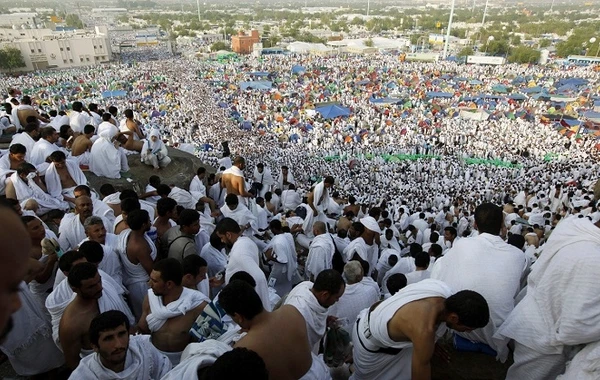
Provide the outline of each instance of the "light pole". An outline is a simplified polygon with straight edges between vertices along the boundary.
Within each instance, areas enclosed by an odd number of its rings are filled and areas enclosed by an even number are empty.
[[[200,4],[200,0],[197,0],[197,5],[198,19],[200,23],[201,21],[201,17]]]
[[[366,15],[369,16],[370,10],[370,0],[367,0],[367,11]]]
[[[487,53],[488,47],[490,42],[494,40],[495,39],[494,36],[490,35],[487,39],[486,47],[484,53],[488,54]]]
[[[486,0],[482,21],[481,27],[483,28],[484,26],[487,13],[488,6],[489,0]]]
[[[444,59],[447,57],[449,45],[450,36],[455,6],[455,0],[452,0],[451,8],[450,13],[447,30],[446,36],[446,40],[444,46],[443,54],[442,55],[442,59]]]
[[[591,48],[591,45],[595,43],[598,40],[594,37],[593,37],[589,39],[590,47]],[[596,53],[595,56],[599,56],[598,55],[600,52],[600,42]],[[586,51],[586,57],[588,54],[588,52],[591,49],[587,49],[588,51]]]

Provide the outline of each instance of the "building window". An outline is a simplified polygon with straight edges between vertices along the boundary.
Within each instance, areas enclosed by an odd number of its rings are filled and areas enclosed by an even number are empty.
[[[63,63],[66,64],[67,62],[67,60],[65,59],[63,59]]]
[[[99,45],[99,49],[102,49],[103,48],[102,45]]]
[[[66,50],[69,51],[70,51],[70,47],[67,47]]]
[[[73,59],[69,59],[69,62],[72,63],[73,63]]]
[[[96,47],[98,46],[94,45],[94,49],[98,48]]]
[[[64,48],[62,47],[60,47],[60,51],[64,51]]]
[[[86,57],[86,61],[89,62],[90,60],[90,58],[88,57]]]
[[[36,52],[35,51],[34,49],[30,49],[32,54]]]
[[[42,49],[39,49],[38,47],[38,52],[41,53],[42,53]]]

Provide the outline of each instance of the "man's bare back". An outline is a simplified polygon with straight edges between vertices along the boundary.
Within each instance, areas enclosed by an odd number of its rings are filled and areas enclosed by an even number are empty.
[[[131,232],[128,239],[126,249],[126,254],[128,258],[132,264],[137,265],[140,261],[139,257],[145,255],[150,256],[151,252],[151,248],[149,246],[147,241],[143,237],[139,237],[132,233]]]
[[[184,315],[172,318],[166,321],[164,325],[157,331],[151,334],[153,345],[158,349],[164,352],[180,352],[184,350],[187,345],[192,341],[189,332],[196,319],[202,312],[207,303],[205,301],[197,307]],[[146,297],[143,306],[143,319],[151,312],[148,300]]]
[[[409,341],[417,334],[427,333],[431,335],[432,341],[435,337],[435,333],[439,325],[439,321],[440,314],[444,309],[445,298],[441,297],[423,298],[422,299],[406,304],[396,311],[391,319],[388,323],[388,333],[391,339],[398,342]]]
[[[82,302],[78,296],[66,308],[61,319],[59,329],[59,335],[67,366],[73,369],[78,365],[80,352],[82,349],[87,350],[91,350],[92,348],[89,336],[89,330],[90,324],[94,317],[100,314],[100,312],[97,301],[89,302]]]
[[[72,144],[71,151],[71,155],[74,156],[79,156],[83,154],[87,151],[90,151],[93,144],[91,140],[85,135],[81,134],[82,135],[77,136],[73,142]]]
[[[299,379],[310,370],[312,363],[312,358],[304,319],[294,306],[285,305],[270,314],[266,312],[255,318],[261,318],[264,314],[264,319],[259,323],[253,320],[253,325],[245,336],[236,343],[235,347],[245,347],[257,353],[265,362],[269,374],[269,378],[275,380]]]
[[[239,196],[243,196],[243,192],[239,190],[244,188],[244,181],[243,177],[238,176],[231,174],[223,174],[222,179],[222,187],[226,188],[228,194],[234,194]]]

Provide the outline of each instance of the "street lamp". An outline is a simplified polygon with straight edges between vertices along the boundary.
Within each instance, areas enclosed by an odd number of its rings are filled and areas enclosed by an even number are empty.
[[[490,35],[487,39],[486,47],[484,53],[487,53],[488,47],[490,42],[494,40],[495,39],[494,36]]]
[[[590,46],[591,48],[591,45],[595,43],[598,40],[594,37],[593,37],[589,39]],[[599,56],[598,55],[600,52],[600,42],[596,53],[595,56]],[[587,50],[586,52],[586,57],[587,55]]]

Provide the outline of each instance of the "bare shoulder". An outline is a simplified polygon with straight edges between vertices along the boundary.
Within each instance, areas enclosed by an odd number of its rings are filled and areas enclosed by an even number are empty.
[[[298,311],[296,307],[289,305],[282,305],[276,312],[282,317],[290,321],[291,322],[295,321],[300,322],[304,325],[304,318],[300,312]]]

